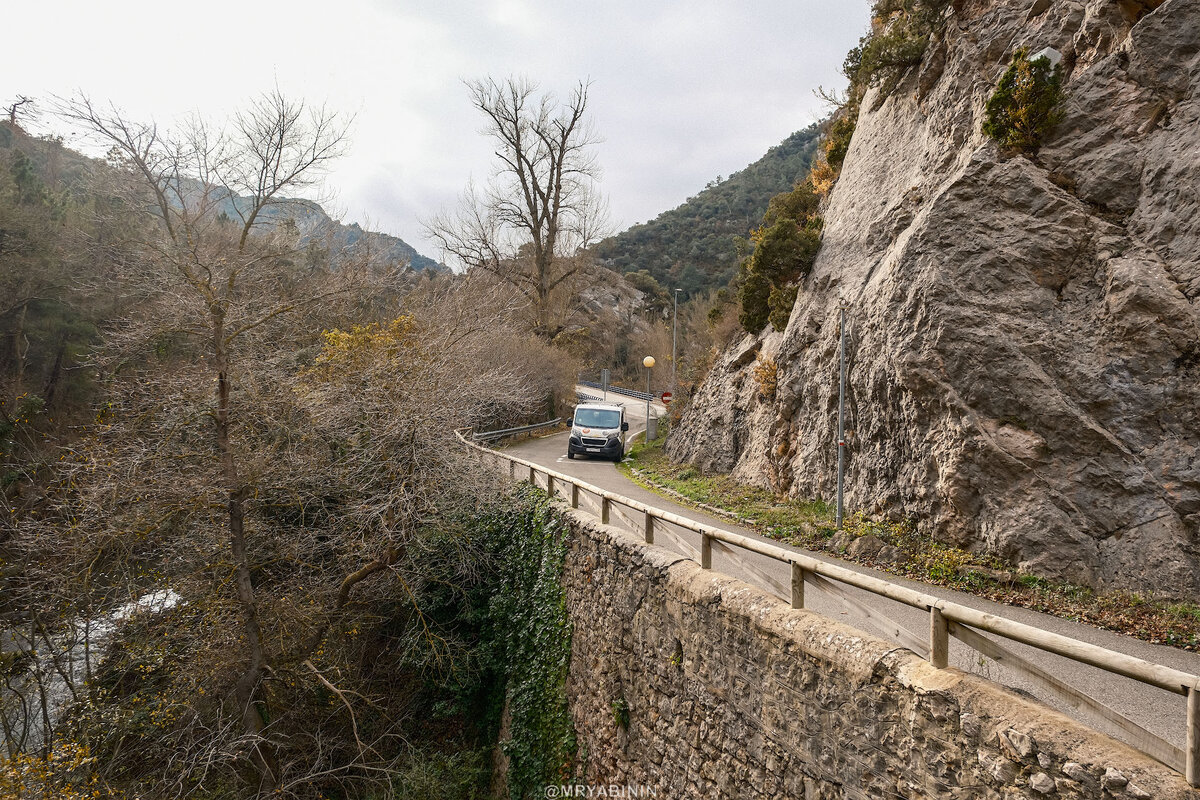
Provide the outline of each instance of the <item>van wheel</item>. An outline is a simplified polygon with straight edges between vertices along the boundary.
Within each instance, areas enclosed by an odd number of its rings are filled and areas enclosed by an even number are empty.
[[[574,460],[575,456],[576,455],[572,452],[568,451],[567,456],[568,460]]]
[[[623,447],[618,453],[615,458],[615,463],[620,463],[624,458],[625,452]]]

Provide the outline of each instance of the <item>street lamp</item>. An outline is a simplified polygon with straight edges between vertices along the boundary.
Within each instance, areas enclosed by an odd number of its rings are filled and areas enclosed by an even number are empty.
[[[653,356],[646,356],[643,360],[643,364],[646,369],[646,378],[647,382],[646,397],[646,442],[648,443],[657,437],[656,424],[656,420],[652,420],[650,413],[651,381],[651,371],[656,362]]]
[[[681,289],[677,288],[673,290],[674,294],[673,320],[672,331],[672,365],[671,388],[672,392],[677,391],[676,372],[676,365],[677,361],[676,352],[678,295]]]

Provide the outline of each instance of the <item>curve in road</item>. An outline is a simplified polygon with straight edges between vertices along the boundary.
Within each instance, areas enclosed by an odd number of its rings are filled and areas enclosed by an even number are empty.
[[[566,432],[528,441],[507,448],[515,455],[594,485],[684,517],[800,552],[818,559],[907,586],[973,608],[1190,673],[1200,674],[1200,654],[1154,645],[1130,637],[1023,608],[1003,605],[945,588],[917,583],[839,559],[789,546],[750,530],[679,504],[647,490],[628,479],[608,461],[566,457]],[[1018,643],[1002,641],[1007,648],[1084,693],[1102,702],[1180,749],[1186,738],[1186,702],[1178,695]],[[859,608],[810,585],[805,594],[805,607],[868,632],[907,646],[914,640],[925,641],[929,617],[923,612],[851,587],[843,587]],[[1020,674],[951,639],[950,665],[981,675],[1040,701],[1115,737],[1129,741],[1124,732],[1094,714],[1076,708],[1047,693]],[[790,584],[789,566],[743,550],[732,557],[714,548],[712,568],[789,599],[778,590]],[[663,536],[658,545],[693,558],[699,546],[699,535],[677,527],[674,532],[685,541],[682,545]],[[608,398],[624,405],[634,436],[645,429],[645,402],[624,398]],[[651,412],[662,417],[666,408],[653,403]],[[891,623],[895,623],[907,630],[899,633]]]

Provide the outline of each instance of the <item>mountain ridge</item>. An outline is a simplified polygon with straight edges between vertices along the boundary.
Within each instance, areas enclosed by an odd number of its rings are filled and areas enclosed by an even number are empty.
[[[596,244],[591,250],[602,265],[621,273],[645,271],[662,285],[682,289],[689,295],[726,286],[736,273],[739,257],[734,237],[746,237],[760,223],[770,198],[779,193],[791,190],[796,182],[803,179],[815,154],[819,132],[817,123],[790,135],[753,163],[725,178],[712,181],[705,188],[675,208],[662,212],[654,220],[637,224]]]

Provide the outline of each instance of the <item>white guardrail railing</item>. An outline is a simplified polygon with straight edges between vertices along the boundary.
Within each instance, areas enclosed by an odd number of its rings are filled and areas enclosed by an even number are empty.
[[[544,422],[506,429],[483,432],[473,433],[472,438],[475,442],[490,441],[508,436],[532,432],[554,427],[562,422],[562,418],[558,417],[551,420]]]
[[[579,385],[583,385],[592,388],[606,390],[609,392],[641,400],[654,400],[658,399],[656,395],[650,393],[609,384],[606,388],[603,384],[589,381],[578,381]]]
[[[883,624],[901,643],[941,670],[948,667],[948,637],[953,637],[983,655],[1011,669],[1076,708],[1095,714],[1123,732],[1128,742],[1152,758],[1183,774],[1191,787],[1200,787],[1200,677],[1192,674],[981,611],[726,530],[705,525],[606,490],[532,462],[467,441],[460,432],[460,441],[482,461],[491,460],[498,467],[507,462],[509,478],[528,481],[578,510],[587,501],[602,524],[613,524],[614,514],[626,529],[642,535],[646,543],[654,544],[657,533],[666,536],[707,570],[712,568],[712,551],[716,547],[783,597],[790,597],[792,608],[803,608],[806,582],[841,599],[865,617]],[[1184,696],[1186,703],[1186,744],[1183,750],[1100,702],[1071,687],[1047,671],[979,633],[986,632]],[[928,639],[919,637],[846,594],[838,585],[854,587],[929,613]],[[738,558],[738,550],[749,551],[792,566],[789,586]],[[700,550],[669,529],[672,525],[701,535]]]

